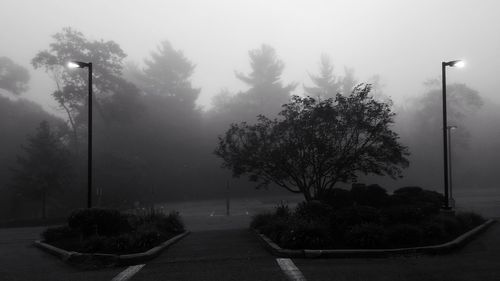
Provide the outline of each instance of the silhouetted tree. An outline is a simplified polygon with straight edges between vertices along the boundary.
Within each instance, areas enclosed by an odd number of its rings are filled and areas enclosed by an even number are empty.
[[[13,62],[10,58],[6,57],[0,57],[0,89],[3,89],[15,95],[19,95],[24,92],[28,90],[28,84],[30,77],[29,73],[27,69]]]
[[[71,163],[68,151],[57,135],[50,128],[48,122],[42,121],[37,129],[36,135],[28,138],[27,146],[23,146],[24,155],[18,157],[18,167],[12,169],[13,173],[13,182],[12,186],[25,197],[34,199],[41,200],[41,212],[42,218],[46,218],[47,202],[47,197],[53,194],[57,191],[62,192],[68,183],[72,173]]]
[[[246,123],[232,124],[224,136],[219,137],[219,144],[215,151],[216,155],[224,160],[223,167],[231,169],[235,178],[247,173],[249,180],[259,182],[258,188],[273,183],[295,193],[302,193],[306,200],[319,199],[324,192],[331,189],[339,182],[355,181],[359,173],[385,175],[396,177],[401,175],[401,167],[408,167],[407,148],[398,143],[398,135],[390,129],[394,115],[389,104],[374,100],[370,95],[370,85],[360,85],[348,96],[337,94],[335,100],[329,99],[318,101],[311,97],[302,98],[295,95],[279,114],[280,118],[272,120],[261,115],[257,123],[252,126]]]

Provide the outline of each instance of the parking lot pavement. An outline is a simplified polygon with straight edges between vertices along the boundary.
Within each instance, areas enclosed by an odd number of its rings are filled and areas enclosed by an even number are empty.
[[[276,258],[265,250],[251,231],[247,229],[227,229],[222,230],[194,232],[173,246],[166,252],[156,259],[150,262],[137,274],[131,280],[135,281],[156,280],[174,280],[178,281],[187,280],[241,281],[260,280],[270,280],[283,281],[288,280],[276,262]]]

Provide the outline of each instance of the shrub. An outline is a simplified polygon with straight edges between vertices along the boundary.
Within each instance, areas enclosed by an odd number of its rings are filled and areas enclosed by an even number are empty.
[[[250,226],[251,228],[259,230],[265,226],[271,223],[272,223],[273,219],[274,219],[274,215],[270,213],[262,213],[264,214],[260,214],[254,215],[251,221]]]
[[[333,188],[333,189],[325,191],[320,197],[320,201],[328,205],[334,209],[336,210],[352,206],[353,202],[350,191],[344,189],[338,188]]]
[[[299,217],[294,217],[290,222],[287,230],[283,232],[280,238],[279,243],[282,247],[292,249],[319,249],[328,247],[330,238],[328,225],[318,221],[312,221]]]
[[[395,206],[391,206],[382,210],[383,216],[387,219],[389,223],[418,223],[428,217],[427,213],[419,206],[413,205],[397,205]]]
[[[404,247],[417,246],[422,244],[423,238],[422,230],[418,226],[407,224],[401,224],[391,227],[387,232],[388,242],[392,245],[396,247]]]
[[[166,215],[163,214],[156,216],[156,218],[150,222],[154,223],[160,231],[165,232],[171,233],[175,234],[183,232],[185,230],[183,221],[182,220],[178,212],[174,211]]]
[[[433,222],[440,224],[443,226],[447,234],[451,237],[455,236],[461,232],[462,228],[460,223],[456,217],[454,217],[447,215],[438,215],[433,217],[430,221]]]
[[[51,242],[64,239],[71,238],[77,236],[76,232],[68,226],[58,226],[60,227],[55,227],[47,228],[41,235],[44,241],[47,242]]]
[[[365,206],[351,206],[353,207],[346,208],[338,211],[336,217],[337,222],[343,227],[347,227],[360,224],[367,223],[382,223],[382,216],[381,212],[377,209],[373,207]]]
[[[298,217],[303,218],[307,220],[324,220],[329,218],[333,214],[333,210],[330,206],[319,201],[310,201],[308,202],[302,202],[297,205],[294,215]]]
[[[386,241],[384,228],[381,225],[373,223],[362,223],[354,226],[347,231],[346,230],[345,239],[347,245],[354,248],[367,249],[379,248],[384,247]]]
[[[456,217],[460,224],[463,230],[469,230],[483,223],[484,223],[485,219],[481,216],[477,214],[470,212],[463,212],[457,214]]]
[[[429,245],[438,244],[444,242],[448,239],[449,235],[446,231],[445,227],[441,224],[434,221],[430,221],[422,225],[423,239],[424,243]]]
[[[266,224],[261,227],[260,228],[261,233],[264,234],[274,241],[280,241],[282,234],[289,229],[290,225],[289,222],[290,218],[279,217],[274,215],[272,220],[270,220],[270,223]]]
[[[386,205],[388,201],[389,196],[387,194],[386,190],[376,184],[365,186],[367,185],[361,184],[353,184],[350,193],[353,201],[358,205],[370,206],[375,207],[380,207]]]
[[[436,214],[440,211],[444,198],[440,193],[433,191],[423,189],[419,187],[409,187],[405,187],[395,190],[393,194],[390,198],[391,205],[411,205],[416,206],[421,209],[423,213],[427,215]]]
[[[116,235],[122,232],[126,232],[131,230],[131,226],[128,222],[127,217],[116,210],[96,208],[92,208],[90,209],[81,209],[73,212],[68,219],[68,224],[70,228],[77,230],[84,236],[97,235],[111,236]]]
[[[278,216],[282,217],[286,217],[290,216],[291,212],[289,208],[288,204],[283,201],[282,200],[275,208],[275,215]]]

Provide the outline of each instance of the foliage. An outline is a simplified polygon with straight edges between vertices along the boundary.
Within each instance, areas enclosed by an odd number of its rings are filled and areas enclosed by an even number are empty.
[[[386,238],[384,229],[381,225],[374,223],[362,223],[354,226],[347,231],[345,235],[346,242],[348,246],[355,248],[366,249],[381,248],[385,243]]]
[[[411,206],[415,207],[420,208],[425,215],[434,214],[438,213],[444,201],[444,197],[436,191],[425,190],[419,187],[413,187],[403,187],[394,191],[393,195],[390,197],[390,201],[391,205],[406,206]]]
[[[3,89],[15,95],[19,95],[24,92],[28,91],[28,84],[30,77],[28,70],[22,66],[17,64],[7,57],[0,57],[0,89]]]
[[[376,224],[382,223],[383,219],[382,212],[378,209],[373,207],[367,206],[363,206],[353,205],[353,206],[342,209],[337,212],[339,214],[337,215],[338,219],[337,222],[344,228],[355,225],[366,223],[378,223]]]
[[[472,212],[461,212],[456,215],[456,217],[460,223],[463,229],[469,230],[480,224],[484,223],[486,221],[485,220],[482,216]]]
[[[433,192],[412,187],[407,187],[399,190],[399,194],[406,194],[409,205],[394,205],[374,207],[363,205],[357,205],[354,201],[350,206],[333,208],[329,205],[318,201],[306,201],[298,204],[292,212],[284,205],[278,205],[274,212],[259,214],[253,217],[250,226],[268,237],[283,248],[292,249],[336,249],[348,247],[359,249],[414,247],[425,245],[434,245],[450,241],[459,235],[484,222],[482,217],[473,213],[458,213],[454,216],[425,212],[415,203],[422,199],[421,194],[436,196]],[[384,189],[376,185],[375,190],[381,194],[386,194]]]
[[[54,245],[59,246],[67,250],[89,253],[109,253],[120,254],[142,252],[147,250],[184,231],[184,225],[177,211],[166,215],[160,211],[156,210],[147,213],[137,214],[127,214],[111,209],[100,209],[94,208],[88,209],[76,210],[68,219],[68,225],[46,229],[42,234],[44,240]]]
[[[175,50],[169,41],[162,41],[156,52],[151,52],[151,59],[146,59],[145,62],[146,67],[143,71],[143,75],[141,75],[143,81],[139,83],[141,89],[150,94],[162,95],[169,98],[171,102],[179,106],[192,110],[196,107],[195,102],[198,97],[200,90],[192,87],[190,80],[196,66],[188,60],[180,50]]]
[[[298,204],[295,210],[295,215],[302,218],[310,221],[313,220],[318,220],[322,218],[327,218],[332,215],[333,209],[329,205],[322,203],[318,201],[311,201],[307,202],[302,202]]]
[[[387,205],[389,198],[385,189],[384,189],[378,185],[374,184],[370,185],[358,184],[353,184],[350,191],[351,197],[355,204],[364,205],[364,206],[381,207]]]
[[[48,228],[42,232],[41,236],[45,242],[52,242],[70,237],[74,237],[77,235],[75,230],[70,227],[66,225],[63,225],[63,226]]]
[[[388,229],[388,233],[387,236],[392,246],[397,247],[413,247],[422,245],[423,236],[421,227],[416,225],[404,224],[395,225]]]
[[[112,209],[91,208],[89,209],[84,209],[76,210],[68,217],[68,226],[71,228],[76,230],[80,233],[85,236],[97,235],[111,236],[122,232],[126,232],[130,231],[131,227],[128,222],[127,217],[116,210]]]
[[[321,249],[326,247],[330,242],[330,232],[328,225],[319,220],[313,220],[302,216],[299,215],[295,216],[289,221],[290,225],[288,229],[282,233],[279,242],[284,248],[293,249]]]
[[[122,78],[122,62],[126,55],[117,43],[113,41],[95,40],[89,40],[79,31],[66,27],[60,32],[55,34],[48,50],[39,51],[32,60],[32,64],[36,69],[41,68],[45,70],[55,82],[57,87],[52,95],[59,105],[65,111],[74,134],[74,141],[78,142],[77,135],[85,132],[81,130],[86,127],[88,92],[88,71],[69,70],[66,66],[69,61],[76,61],[91,62],[93,66],[93,93],[95,97],[94,102],[103,118],[114,120],[122,118],[130,118],[131,114],[125,114],[131,108],[138,108],[136,101],[139,92],[136,87]]]
[[[350,191],[345,189],[339,188],[331,188],[333,189],[326,190],[320,197],[321,202],[327,204],[333,208],[337,210],[343,208],[350,207],[353,203],[353,199]]]
[[[18,166],[12,169],[12,177],[13,181],[11,187],[21,194],[25,197],[41,200],[41,210],[42,218],[46,218],[46,201],[48,196],[58,192],[63,192],[66,186],[70,181],[72,173],[73,173],[70,160],[69,152],[56,133],[50,127],[48,122],[42,121],[37,129],[36,135],[29,137],[27,145],[22,147],[24,155],[18,155]]]
[[[291,102],[283,106],[279,119],[272,120],[260,115],[257,124],[251,125],[244,122],[240,124],[232,124],[224,136],[219,136],[219,143],[215,151],[216,155],[224,160],[223,167],[231,169],[235,178],[247,173],[249,180],[259,182],[258,187],[267,186],[272,182],[294,193],[302,193],[308,201],[316,199],[327,190],[332,189],[336,183],[356,180],[358,173],[385,175],[396,177],[401,176],[401,167],[407,167],[407,148],[398,143],[398,136],[390,128],[394,114],[387,103],[376,101],[369,96],[370,85],[360,85],[347,97],[338,94],[335,100],[329,99],[319,102],[312,98],[293,97]]]

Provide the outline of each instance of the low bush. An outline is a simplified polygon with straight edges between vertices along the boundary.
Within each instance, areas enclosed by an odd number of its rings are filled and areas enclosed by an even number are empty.
[[[459,222],[463,230],[469,230],[485,222],[485,219],[481,216],[477,214],[470,212],[461,212],[456,215],[456,217]]]
[[[271,213],[264,213],[260,214],[254,215],[251,221],[250,227],[254,229],[261,229],[267,225],[273,222],[274,218],[274,215]]]
[[[374,223],[364,223],[353,226],[345,233],[345,240],[348,246],[353,247],[351,248],[368,249],[381,248],[385,246],[386,238],[384,227],[378,224]]]
[[[455,236],[460,233],[462,229],[461,225],[459,221],[456,217],[454,217],[447,215],[436,215],[428,221],[437,223],[443,226],[448,236]]]
[[[48,228],[44,231],[43,231],[41,235],[44,241],[49,242],[51,242],[64,239],[68,239],[76,236],[77,232],[69,227],[69,226],[65,225],[65,226],[54,227]]]
[[[400,224],[390,227],[387,231],[387,238],[390,245],[394,247],[405,247],[418,246],[422,244],[423,238],[423,233],[420,227],[415,225],[405,224]]]
[[[319,221],[308,220],[301,217],[295,217],[289,221],[287,230],[282,232],[279,242],[279,244],[283,247],[291,249],[301,249],[305,248],[310,249],[319,249],[327,247],[330,243],[329,226]]]
[[[325,191],[320,198],[321,202],[325,203],[331,207],[336,210],[352,206],[353,204],[353,200],[350,191],[345,189],[337,188],[333,188],[333,189]]]
[[[96,235],[101,236],[101,235],[108,236],[116,235],[123,232],[127,232],[131,230],[131,227],[128,221],[127,216],[116,210],[110,209],[90,208],[88,209],[82,209],[72,212],[68,219],[68,226],[72,229],[76,230],[84,236]]]
[[[444,201],[444,197],[440,193],[433,191],[423,189],[419,187],[413,187],[405,187],[395,190],[389,200],[390,205],[405,206],[414,206],[420,209],[423,214],[427,216],[434,214],[438,214]]]
[[[375,184],[371,185],[357,184],[353,184],[350,192],[352,200],[358,205],[362,205],[366,206],[377,207],[385,206],[389,199],[389,197],[385,189]]]
[[[406,223],[418,223],[429,217],[426,213],[421,207],[414,205],[397,205],[395,206],[391,206],[387,208],[382,209],[383,216],[387,219],[387,223],[391,224]]]
[[[42,233],[42,237],[46,243],[51,243],[70,251],[75,251],[87,253],[95,253],[93,252],[120,254],[141,252],[156,246],[162,242],[184,231],[184,225],[178,212],[172,212],[166,215],[158,211],[136,214],[123,214],[115,210],[101,209],[90,209],[86,210],[78,210],[72,213],[68,220],[68,225],[60,227],[49,228]]]
[[[474,213],[459,213],[455,216],[448,214],[440,214],[442,199],[441,194],[416,187],[406,187],[396,190],[393,195],[388,196],[384,189],[376,185],[354,185],[351,191],[340,189],[333,189],[324,193],[321,201],[301,202],[293,211],[285,204],[279,204],[274,211],[254,216],[250,226],[268,237],[283,248],[296,249],[318,249],[363,248],[367,249],[380,248],[415,247],[423,245],[434,245],[450,241],[459,235],[484,222],[484,218]]]
[[[333,214],[333,210],[330,206],[319,201],[311,201],[309,202],[303,202],[298,204],[295,210],[294,214],[298,217],[308,220],[323,220],[329,218]]]
[[[444,225],[434,221],[430,221],[422,225],[423,238],[423,242],[428,245],[432,245],[439,244],[446,241],[450,236],[446,231]]]
[[[347,208],[337,211],[337,223],[341,225],[342,227],[346,228],[350,226],[366,223],[375,223],[380,224],[383,220],[382,214],[380,210],[376,208],[367,206],[354,206]]]

